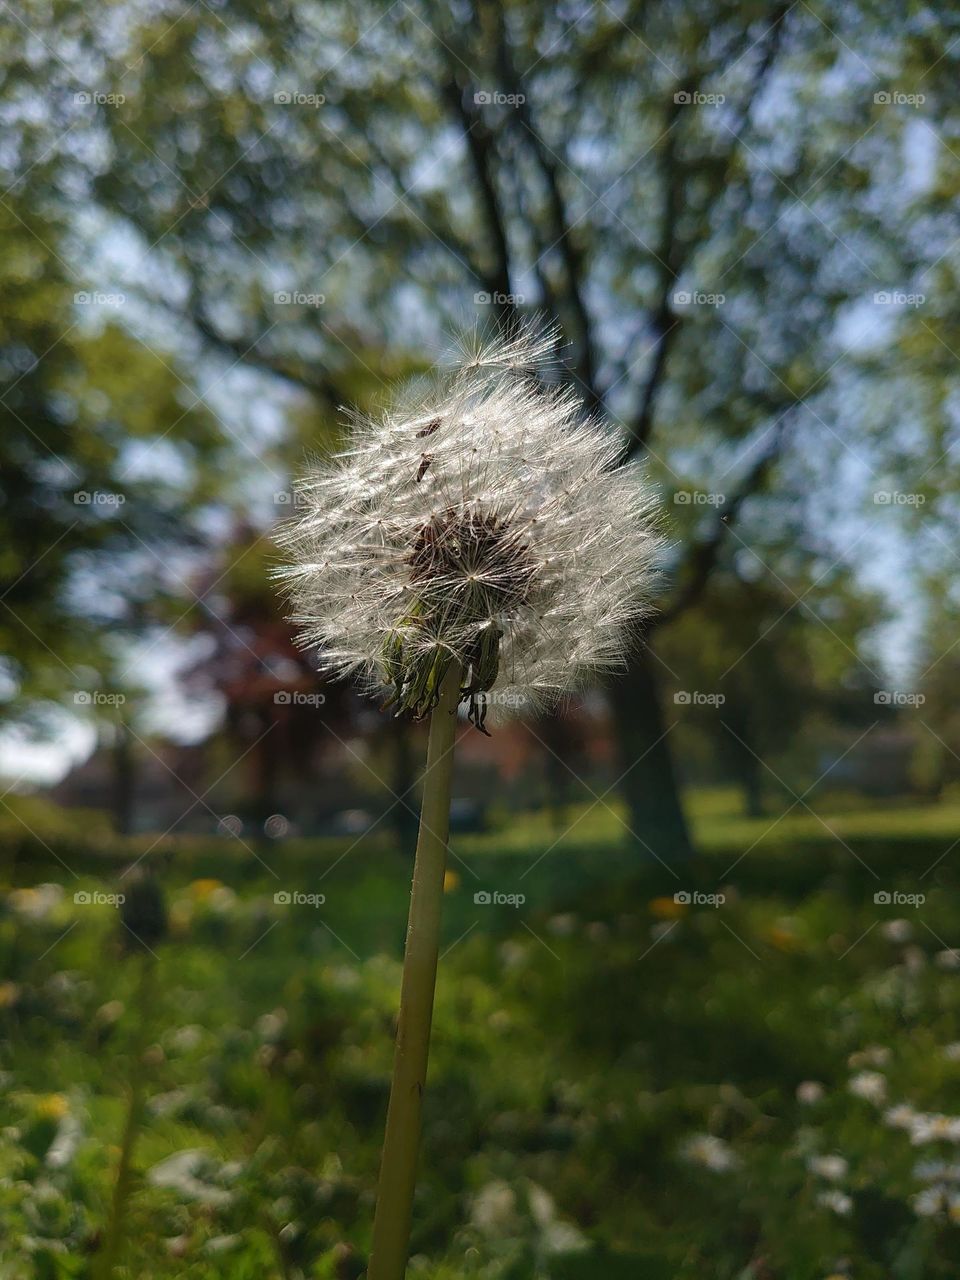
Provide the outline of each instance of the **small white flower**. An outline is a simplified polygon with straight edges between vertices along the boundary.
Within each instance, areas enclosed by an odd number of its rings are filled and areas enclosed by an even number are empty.
[[[960,1118],[937,1113],[921,1113],[916,1115],[910,1128],[912,1145],[922,1145],[934,1141],[960,1142]]]
[[[960,1061],[960,1042],[954,1042],[944,1046],[943,1053],[947,1060],[955,1062]]]
[[[884,1123],[890,1127],[910,1131],[919,1117],[915,1109],[907,1104],[898,1104],[888,1109],[884,1114]]]
[[[482,1187],[473,1197],[471,1208],[471,1222],[478,1230],[488,1235],[501,1237],[515,1233],[519,1224],[516,1194],[509,1184],[502,1180],[493,1180]]]
[[[955,949],[946,949],[937,952],[934,957],[934,963],[939,967],[945,970],[955,970],[960,968],[960,953]]]
[[[688,1139],[682,1150],[683,1156],[690,1161],[715,1172],[727,1172],[736,1167],[739,1162],[735,1153],[723,1139],[710,1134],[697,1134]]]
[[[636,465],[617,466],[622,446],[611,428],[583,420],[581,404],[571,388],[541,380],[536,370],[553,349],[555,337],[528,331],[479,349],[412,401],[390,408],[375,420],[354,414],[346,450],[301,480],[299,511],[279,535],[292,563],[279,575],[287,582],[303,644],[317,647],[322,668],[344,675],[359,674],[372,692],[392,688],[394,705],[420,718],[435,706],[442,678],[454,661],[461,667],[461,695],[475,724],[482,728],[491,689],[497,710],[515,711],[551,700],[580,683],[586,671],[622,665],[631,625],[646,613],[661,545],[650,490]]]
[[[880,933],[890,941],[897,943],[908,942],[913,935],[913,928],[909,920],[898,918],[886,922],[880,926]]]
[[[829,1190],[820,1193],[817,1197],[818,1204],[841,1216],[847,1216],[852,1212],[853,1202],[850,1196],[843,1192],[836,1190]]]
[[[825,1155],[812,1157],[807,1162],[807,1167],[812,1173],[832,1181],[837,1181],[845,1177],[849,1167],[847,1161],[839,1155]]]
[[[923,1217],[932,1217],[943,1211],[949,1210],[950,1202],[948,1188],[938,1185],[934,1185],[923,1190],[912,1197],[911,1202],[917,1215]]]
[[[796,1093],[797,1100],[803,1105],[812,1105],[822,1100],[825,1095],[825,1088],[820,1082],[811,1080],[802,1082],[797,1086]]]
[[[875,1071],[861,1071],[852,1077],[848,1083],[849,1090],[856,1096],[878,1105],[882,1104],[886,1100],[887,1081],[883,1075]]]

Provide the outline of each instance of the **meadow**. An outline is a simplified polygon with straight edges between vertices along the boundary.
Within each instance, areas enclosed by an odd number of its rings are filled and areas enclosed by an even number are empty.
[[[615,806],[570,811],[561,840],[543,815],[513,815],[488,834],[454,837],[447,876],[444,934],[410,1274],[429,1280],[633,1280],[828,1280],[947,1280],[960,1266],[960,954],[954,952],[958,806],[865,805],[839,795],[775,821],[738,818],[734,796],[718,790],[690,798],[700,855],[673,869],[626,847]],[[389,1077],[410,865],[386,836],[247,845],[218,838],[167,840],[151,852],[167,903],[168,934],[148,950],[132,944],[113,899],[146,843],[109,837],[94,818],[65,820],[22,798],[0,832],[8,857],[0,940],[3,1096],[0,1141],[0,1255],[5,1279],[97,1276],[125,1146],[131,1167],[117,1246],[123,1273],[132,1277],[349,1278],[364,1274]]]

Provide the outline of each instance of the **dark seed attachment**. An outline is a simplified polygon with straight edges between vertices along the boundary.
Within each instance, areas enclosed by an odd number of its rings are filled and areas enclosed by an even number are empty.
[[[488,693],[499,674],[500,647],[503,631],[497,617],[524,604],[536,567],[528,546],[499,514],[476,507],[461,509],[451,507],[432,516],[416,534],[408,559],[416,599],[404,619],[390,634],[384,646],[383,661],[393,692],[389,704],[420,719],[436,707],[443,678],[455,656],[449,648],[423,643],[424,636],[436,635],[441,619],[445,630],[469,636],[462,654],[461,700],[468,703],[468,719],[484,733]]]

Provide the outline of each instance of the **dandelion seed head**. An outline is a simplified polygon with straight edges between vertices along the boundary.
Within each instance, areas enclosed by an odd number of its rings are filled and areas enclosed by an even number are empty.
[[[618,466],[620,446],[612,429],[585,418],[573,389],[547,383],[537,373],[555,345],[555,335],[530,328],[493,343],[464,347],[459,363],[374,416],[350,413],[348,443],[337,456],[314,465],[300,482],[297,514],[279,534],[289,562],[282,572],[302,644],[317,649],[324,670],[361,679],[370,693],[390,689],[396,710],[424,716],[436,705],[441,681],[452,663],[459,664],[462,697],[480,728],[489,704],[499,709],[535,708],[580,685],[588,671],[621,666],[636,623],[647,613],[663,541],[651,491],[638,464]]]

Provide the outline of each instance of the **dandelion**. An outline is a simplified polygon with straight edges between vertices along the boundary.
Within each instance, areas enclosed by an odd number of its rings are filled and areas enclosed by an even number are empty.
[[[397,713],[431,721],[405,956],[396,1051],[369,1271],[370,1280],[398,1280],[406,1263],[437,960],[457,707],[464,703],[469,721],[485,733],[488,712],[503,715],[549,703],[581,684],[588,672],[622,665],[633,625],[646,614],[661,544],[650,491],[634,465],[620,467],[617,436],[601,424],[584,420],[575,391],[543,377],[541,367],[553,351],[555,335],[530,329],[465,352],[459,366],[374,418],[352,414],[347,445],[337,457],[313,468],[300,484],[298,511],[277,539],[290,561],[281,572],[304,646],[316,649],[322,669],[357,679]]]
[[[319,652],[322,666],[333,673],[360,676],[371,692],[389,689],[393,707],[421,718],[437,707],[445,674],[454,670],[472,721],[482,727],[489,706],[501,714],[542,704],[577,686],[588,671],[620,665],[628,640],[626,625],[645,614],[660,544],[649,490],[633,467],[616,467],[620,447],[613,432],[581,418],[581,404],[569,386],[547,386],[534,375],[553,346],[553,335],[527,331],[519,337],[481,348],[419,397],[371,418],[354,414],[348,447],[328,464],[316,467],[301,482],[299,511],[277,538],[292,562],[280,575],[288,585],[302,641]]]

